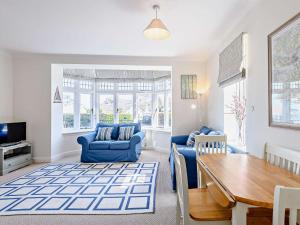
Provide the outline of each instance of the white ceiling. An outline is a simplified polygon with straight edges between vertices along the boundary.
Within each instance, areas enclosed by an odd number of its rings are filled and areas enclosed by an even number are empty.
[[[224,33],[254,6],[258,0],[0,0],[0,48],[16,51],[47,53],[72,54],[150,56],[165,56],[184,57],[201,59],[205,58],[213,47],[217,45]],[[155,3],[159,3],[161,7],[159,16],[170,30],[172,35],[171,39],[164,41],[153,41],[145,39],[143,35],[143,30],[155,15],[151,7]]]

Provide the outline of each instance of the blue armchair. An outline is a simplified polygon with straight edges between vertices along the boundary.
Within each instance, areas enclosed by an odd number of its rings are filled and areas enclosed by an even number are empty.
[[[142,141],[144,138],[144,134],[141,130],[141,123],[119,124],[108,124],[98,123],[95,131],[86,135],[78,137],[77,142],[82,145],[81,162],[89,163],[94,162],[116,162],[125,161],[134,162],[138,160],[140,156],[142,148],[141,145]],[[106,126],[113,127],[112,136],[112,140],[102,141],[95,141],[96,134],[99,127],[108,127]],[[118,140],[119,132],[119,128],[124,126],[135,126],[134,134],[130,140],[122,141]]]

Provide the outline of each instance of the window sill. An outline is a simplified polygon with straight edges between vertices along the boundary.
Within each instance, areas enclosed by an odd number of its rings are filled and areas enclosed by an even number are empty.
[[[62,132],[63,135],[73,134],[84,133],[95,131],[95,129],[84,129],[80,130],[67,130]]]
[[[151,131],[162,132],[168,133],[171,133],[171,129],[167,128],[162,128],[148,127],[142,127],[143,132],[144,131],[149,131],[147,130]]]

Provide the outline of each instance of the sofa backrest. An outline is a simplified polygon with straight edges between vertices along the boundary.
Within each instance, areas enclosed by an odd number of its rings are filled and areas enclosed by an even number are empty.
[[[134,126],[134,134],[141,131],[141,124],[139,121],[138,123],[134,123],[118,124],[110,124],[102,123],[98,123],[96,127],[96,131],[98,131],[98,128],[101,127],[112,127],[114,128],[112,132],[112,138],[113,140],[117,140],[119,136],[119,128],[122,127],[130,126]]]

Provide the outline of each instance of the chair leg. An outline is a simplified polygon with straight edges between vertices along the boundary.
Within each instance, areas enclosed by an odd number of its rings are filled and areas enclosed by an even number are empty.
[[[176,215],[176,225],[180,225],[181,223],[181,214],[180,205],[177,197]]]
[[[293,225],[297,224],[297,209],[290,209],[289,224],[289,225]]]

